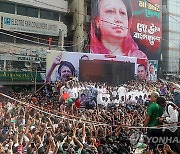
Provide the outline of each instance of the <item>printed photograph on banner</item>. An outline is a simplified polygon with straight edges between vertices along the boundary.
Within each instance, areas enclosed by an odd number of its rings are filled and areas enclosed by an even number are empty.
[[[148,64],[149,62],[148,67],[148,77],[149,81],[156,81],[157,79],[157,75],[158,65],[158,61],[156,60],[149,60]]]
[[[91,24],[91,36],[90,49],[91,53],[102,54],[108,54],[124,56],[135,57],[140,58],[153,59],[158,60],[160,57],[161,37],[162,33],[162,21],[161,4],[161,0],[100,0],[91,0],[91,13],[92,17]]]
[[[138,73],[137,74],[138,80],[148,80],[148,72],[147,67],[143,64],[139,64],[138,67]]]
[[[47,54],[47,58],[46,75],[46,82],[55,81],[67,81],[73,78],[73,77],[77,77],[78,73],[77,74],[78,68],[78,63],[80,56],[79,54],[71,54],[71,57],[68,57],[68,54],[65,52],[59,52],[55,51],[57,52],[51,52]]]
[[[148,78],[148,60],[146,59],[139,59],[138,57],[136,67],[137,67],[136,70],[137,71],[136,74],[136,79],[139,80],[146,80],[147,82]]]

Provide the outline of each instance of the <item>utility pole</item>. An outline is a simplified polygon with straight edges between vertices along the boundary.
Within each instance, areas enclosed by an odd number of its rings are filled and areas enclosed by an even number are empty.
[[[58,48],[61,52],[63,49],[63,45],[64,39],[63,41],[64,36],[63,38],[63,32],[62,34],[63,30],[59,29],[59,35],[58,44]]]
[[[37,66],[35,69],[35,92],[37,88]]]
[[[36,92],[37,86],[37,79],[38,69],[40,66],[40,61],[36,61],[38,62],[34,63],[35,72],[34,83],[34,88]]]
[[[73,44],[77,44],[74,46],[73,47],[73,51],[79,52],[80,50],[82,53],[82,48],[84,44],[84,23],[85,15],[84,17],[85,12],[84,7],[85,0],[74,0],[73,11],[75,12],[73,16],[73,25],[77,26],[76,27],[73,35]]]

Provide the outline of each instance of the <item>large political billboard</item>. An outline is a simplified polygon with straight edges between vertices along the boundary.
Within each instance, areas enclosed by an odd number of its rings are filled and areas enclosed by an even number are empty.
[[[158,60],[160,57],[160,53],[162,30],[162,19],[161,0],[91,0],[91,13],[92,17],[91,24],[91,38],[90,49],[91,53],[105,54],[109,54],[141,58],[145,58],[153,60]]]
[[[118,81],[122,76],[123,76],[121,72],[124,71],[124,74],[127,75],[126,71],[130,70],[130,69],[134,71],[132,72],[135,77],[135,75],[144,76],[148,74],[145,70],[144,75],[143,74],[142,70],[138,75],[139,67],[140,66],[144,66],[146,69],[147,63],[148,62],[144,59],[139,59],[135,57],[120,56],[116,56],[107,54],[94,54],[88,53],[68,52],[51,51],[53,50],[49,51],[48,50],[46,61],[46,82],[67,81],[72,77],[75,77],[79,79],[80,73],[80,62],[82,65],[88,64],[88,67],[92,67],[90,71],[94,70],[94,73],[89,73],[97,76],[98,72],[100,74],[104,74],[100,72],[105,72],[106,74],[110,73],[110,74],[114,75],[114,80],[116,80],[115,78],[116,76]],[[81,70],[84,73],[83,69],[88,69],[87,67],[83,67]],[[82,63],[82,61],[87,61],[87,63]],[[91,80],[90,76],[89,75],[89,80]],[[141,79],[145,79],[147,76],[146,77]],[[110,67],[109,69],[107,68]],[[122,69],[120,68],[123,67]],[[85,72],[88,73],[90,72]],[[123,80],[125,79],[120,79]]]

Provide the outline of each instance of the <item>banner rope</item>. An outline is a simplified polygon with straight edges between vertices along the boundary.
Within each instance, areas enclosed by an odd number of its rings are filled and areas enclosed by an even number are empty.
[[[154,126],[152,127],[137,126],[121,125],[112,125],[98,122],[94,121],[89,121],[85,120],[80,117],[70,115],[59,112],[57,112],[57,114],[61,114],[62,116],[57,115],[52,113],[50,113],[50,110],[46,111],[43,110],[48,110],[41,107],[27,103],[28,104],[24,104],[25,102],[18,100],[7,95],[2,93],[0,93],[0,95],[4,96],[5,97],[15,101],[19,103],[21,103],[26,106],[28,106],[36,110],[45,114],[47,114],[61,119],[65,119],[71,121],[83,121],[85,123],[97,126],[103,125],[101,126],[118,126],[125,127],[131,129],[165,129],[171,127],[169,126],[174,127],[172,126],[179,128],[180,126],[177,126],[180,122],[176,122],[168,124]],[[53,111],[51,110],[51,112],[55,112]],[[69,117],[71,118],[66,118]]]

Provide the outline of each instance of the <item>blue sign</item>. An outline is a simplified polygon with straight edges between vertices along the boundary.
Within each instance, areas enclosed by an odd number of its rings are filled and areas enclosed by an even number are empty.
[[[11,18],[4,17],[4,24],[7,25],[11,25]]]

